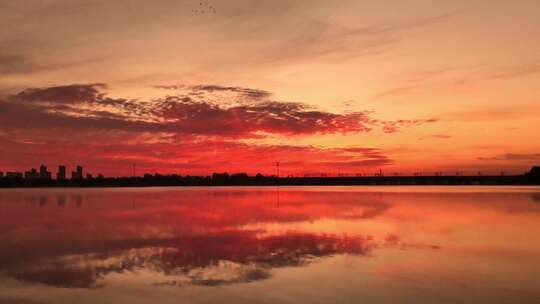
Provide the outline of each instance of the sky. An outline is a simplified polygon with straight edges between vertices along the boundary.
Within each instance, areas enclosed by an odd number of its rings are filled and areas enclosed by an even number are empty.
[[[138,174],[151,173],[207,174],[222,171],[273,174],[278,161],[282,175],[326,174],[411,173],[418,172],[521,173],[540,162],[540,136],[537,131],[540,112],[540,5],[537,1],[467,0],[443,1],[411,0],[389,1],[235,1],[65,1],[61,0],[21,1],[0,0],[0,171],[26,170],[44,163],[53,170],[62,163],[70,169],[79,164],[94,173],[116,176],[131,174],[134,163]]]

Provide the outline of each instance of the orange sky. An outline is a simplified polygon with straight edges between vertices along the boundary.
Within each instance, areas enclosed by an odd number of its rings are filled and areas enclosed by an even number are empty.
[[[0,171],[23,170],[46,162],[51,167],[66,163],[70,168],[79,163],[92,171],[112,175],[130,174],[132,162],[142,171],[205,174],[214,171],[239,171],[273,173],[275,162],[280,161],[283,174],[322,173],[366,173],[382,169],[386,172],[447,171],[522,172],[540,161],[540,137],[535,131],[540,111],[538,88],[540,84],[540,4],[536,1],[431,1],[413,0],[385,2],[369,1],[227,1],[33,1],[26,2],[0,1]]]

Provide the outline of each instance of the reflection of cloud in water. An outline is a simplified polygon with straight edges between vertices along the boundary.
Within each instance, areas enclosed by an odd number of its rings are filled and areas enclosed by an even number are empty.
[[[443,187],[372,187],[280,188],[278,205],[275,188],[229,189],[208,188],[176,189],[45,189],[0,191],[0,303],[37,304],[18,301],[25,297],[53,303],[85,301],[105,302],[113,296],[115,302],[190,300],[197,302],[252,302],[286,299],[299,303],[346,302],[352,299],[381,299],[381,303],[405,302],[409,303],[446,301],[462,294],[461,302],[484,303],[521,301],[529,303],[537,303],[538,280],[531,279],[537,272],[538,242],[534,242],[539,221],[540,207],[537,190],[517,191],[511,187]]]
[[[269,268],[255,263],[245,264],[236,263],[228,261],[219,261],[218,265],[209,266],[205,268],[198,268],[192,269],[186,273],[180,273],[173,276],[176,278],[167,281],[155,283],[152,285],[159,286],[182,286],[186,285],[215,286],[225,285],[239,283],[248,283],[270,278],[271,276]]]
[[[100,287],[99,280],[111,273],[122,273],[128,271],[148,270],[173,277],[168,285],[180,285],[191,284],[212,286],[226,284],[251,282],[269,278],[271,269],[282,267],[296,267],[308,265],[316,259],[338,254],[364,255],[369,252],[374,245],[369,238],[360,236],[353,237],[325,235],[301,234],[286,234],[259,238],[253,232],[236,231],[221,234],[174,239],[152,240],[148,244],[140,243],[138,248],[108,251],[105,247],[102,251],[75,255],[59,254],[55,256],[34,256],[33,260],[20,260],[17,264],[1,265],[5,273],[19,280],[69,288],[87,288]]]
[[[110,247],[103,246],[72,248],[80,254],[59,253],[55,255],[45,256],[33,255],[32,259],[1,265],[7,275],[22,281],[67,288],[97,288],[104,285],[99,282],[109,274],[142,271],[155,272],[172,278],[163,282],[152,282],[157,286],[173,286],[196,285],[211,286],[253,282],[269,278],[273,268],[306,266],[320,258],[346,254],[360,256],[370,253],[373,249],[388,246],[403,249],[438,249],[438,246],[403,242],[398,236],[390,235],[377,243],[371,236],[344,236],[297,233],[260,237],[255,232],[239,231],[232,231],[214,235],[206,235],[172,239],[143,240],[114,243],[110,243]],[[100,251],[83,252],[97,247]],[[0,254],[0,258],[5,261],[5,257]]]
[[[320,220],[361,221],[381,217],[393,207],[391,196],[373,193],[281,191],[279,208],[275,203],[275,192],[256,190],[207,190],[201,191],[155,190],[133,191],[49,190],[52,192],[20,192],[0,193],[0,205],[4,208],[0,218],[0,272],[21,281],[71,288],[97,288],[105,284],[108,274],[149,271],[167,277],[163,280],[149,283],[168,286],[199,285],[209,286],[253,282],[269,278],[274,268],[307,266],[320,259],[337,255],[350,255],[363,256],[380,247],[393,247],[403,249],[438,249],[438,246],[408,243],[395,236],[376,239],[370,236],[355,234],[347,236],[322,231],[310,232],[296,229],[295,223],[313,223]],[[275,230],[276,224],[285,230]]]
[[[96,282],[98,278],[98,274],[92,269],[87,268],[67,267],[61,264],[58,265],[55,264],[51,265],[41,265],[45,269],[33,269],[23,270],[20,272],[13,274],[15,279],[27,282],[38,283],[59,287],[72,288],[84,288],[97,287]]]
[[[41,302],[19,298],[5,297],[0,295],[0,303],[5,304],[43,304],[46,302]]]

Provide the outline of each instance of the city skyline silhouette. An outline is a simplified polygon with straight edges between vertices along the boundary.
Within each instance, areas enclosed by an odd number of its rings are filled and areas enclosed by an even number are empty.
[[[253,175],[242,173],[215,172],[210,175],[192,175],[149,173],[144,173],[139,176],[135,174],[135,163],[131,176],[106,177],[100,173],[95,176],[90,173],[84,175],[83,166],[77,165],[76,170],[71,172],[71,178],[66,178],[66,165],[59,165],[55,180],[52,174],[45,165],[41,165],[39,171],[33,168],[25,172],[0,172],[0,187],[78,187],[87,186],[92,187],[99,186],[103,187],[190,186],[214,186],[231,185],[235,186],[250,185],[287,185],[291,186],[314,185],[323,186],[330,185],[536,185],[540,184],[540,166],[533,166],[527,173],[516,175],[508,175],[503,172],[497,175],[487,175],[480,172],[468,175],[461,172],[452,172],[447,174],[443,172],[403,174],[396,173],[385,175],[381,169],[375,173],[337,174],[333,175],[325,173],[297,175],[280,175],[280,162],[276,164],[276,174],[266,176],[260,173]]]

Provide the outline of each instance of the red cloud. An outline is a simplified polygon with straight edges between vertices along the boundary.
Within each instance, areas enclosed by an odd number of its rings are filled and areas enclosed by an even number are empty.
[[[320,134],[339,134],[368,132],[377,127],[390,134],[402,127],[432,122],[436,119],[383,121],[372,118],[369,110],[343,114],[317,110],[305,104],[270,100],[271,93],[262,90],[237,87],[206,85],[188,87],[176,86],[188,90],[187,93],[147,101],[108,97],[103,91],[105,84],[73,85],[27,89],[0,101],[0,125],[5,143],[0,149],[0,153],[4,156],[0,165],[14,167],[37,165],[40,161],[51,164],[84,162],[107,174],[118,174],[134,162],[149,170],[165,172],[206,172],[210,169],[224,171],[273,172],[273,166],[278,160],[292,172],[334,171],[355,171],[392,164],[392,160],[377,149],[361,148],[329,149],[307,146],[265,145],[246,144],[239,140],[265,137],[272,134],[292,136],[310,136]],[[230,96],[220,101],[215,100],[223,96],[211,94],[223,93],[239,95],[240,101]]]
[[[99,141],[99,134],[87,140],[50,140],[38,142],[22,141],[18,142],[7,138],[0,137],[0,167],[8,169],[25,168],[38,166],[40,162],[45,161],[52,166],[62,164],[75,165],[82,161],[93,173],[103,173],[107,175],[121,175],[131,174],[131,165],[136,162],[140,172],[206,174],[212,171],[223,171],[234,172],[243,171],[253,174],[257,173],[274,174],[276,161],[282,164],[282,174],[328,173],[345,172],[362,172],[390,164],[394,161],[379,149],[369,148],[325,148],[309,146],[271,145],[248,144],[229,140],[210,139],[198,140],[192,137],[180,138],[167,138],[169,142],[145,143],[130,143],[122,142],[122,135],[108,137],[106,132]],[[129,141],[129,136],[123,139]]]
[[[360,112],[348,114],[339,114],[310,110],[305,105],[294,103],[268,101],[247,105],[242,105],[226,108],[203,102],[198,102],[176,98],[170,98],[155,107],[153,112],[156,116],[169,120],[168,124],[173,126],[182,133],[221,135],[222,136],[249,137],[258,132],[293,135],[304,135],[334,133],[367,132],[372,129],[368,126],[374,122],[369,116],[369,112]]]
[[[438,121],[438,119],[432,118],[430,119],[424,119],[406,120],[386,121],[382,121],[381,124],[383,127],[383,131],[386,133],[394,133],[398,131],[401,127],[416,126],[428,123],[433,123]]]
[[[106,88],[106,84],[98,83],[96,84],[77,84],[44,88],[32,88],[26,89],[15,95],[16,99],[21,101],[30,102],[43,101],[57,103],[70,103],[93,102],[104,96],[99,90]]]
[[[223,91],[236,93],[249,98],[250,102],[225,107],[226,102],[217,103],[205,100],[193,99],[187,95],[177,95],[151,101],[137,101],[120,98],[109,98],[101,90],[105,88],[105,84],[89,84],[27,89],[10,97],[8,101],[0,102],[0,124],[4,121],[7,128],[25,128],[13,118],[31,118],[36,128],[76,128],[83,132],[89,129],[115,129],[136,132],[164,132],[182,134],[196,134],[208,136],[242,137],[249,138],[259,132],[290,135],[304,135],[359,132],[368,132],[374,128],[381,126],[384,132],[391,133],[396,132],[400,127],[433,122],[436,119],[384,121],[373,119],[369,111],[340,114],[316,110],[304,104],[269,100],[270,93],[262,90],[237,87],[227,87],[207,85],[190,87],[191,93]]]

